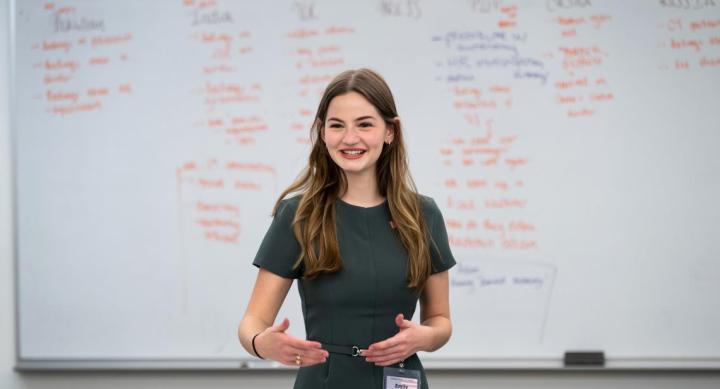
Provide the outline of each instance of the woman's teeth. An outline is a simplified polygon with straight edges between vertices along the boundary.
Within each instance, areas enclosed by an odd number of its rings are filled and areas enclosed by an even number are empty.
[[[345,154],[355,155],[360,154],[364,152],[364,150],[342,150],[341,152]]]

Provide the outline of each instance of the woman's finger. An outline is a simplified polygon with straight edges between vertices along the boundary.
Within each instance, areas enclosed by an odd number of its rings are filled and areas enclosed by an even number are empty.
[[[372,344],[368,347],[368,351],[372,353],[385,350],[394,347],[403,342],[402,338],[398,334],[383,341]]]
[[[398,348],[389,353],[384,354],[382,355],[378,355],[370,357],[366,357],[366,361],[369,362],[375,362],[387,360],[396,356],[401,355],[407,355],[409,354],[406,349],[402,348]]]
[[[321,356],[316,356],[304,355],[296,353],[288,355],[284,358],[284,363],[287,365],[304,367],[326,362],[326,358]]]
[[[324,358],[317,358],[305,359],[304,357],[301,361],[301,366],[305,367],[306,366],[310,366],[318,364],[326,363],[327,360]]]
[[[376,365],[381,366],[388,366],[399,362],[405,359],[405,354],[401,353],[394,353],[396,354],[389,355],[385,358],[380,359],[374,362]]]
[[[282,332],[286,331],[289,327],[289,320],[288,318],[284,318],[281,322],[274,326],[268,328],[272,332]]]
[[[380,348],[363,352],[362,356],[367,357],[376,358],[385,356],[389,354],[396,353],[405,348],[404,344],[396,344],[386,348]]]
[[[300,348],[292,347],[291,350],[296,355],[301,355],[301,357],[307,356],[313,358],[325,358],[329,356],[329,354],[326,350],[322,349],[306,348]]]
[[[291,337],[290,344],[293,347],[301,349],[322,349],[322,344],[320,343],[321,342],[298,339],[300,338]]]

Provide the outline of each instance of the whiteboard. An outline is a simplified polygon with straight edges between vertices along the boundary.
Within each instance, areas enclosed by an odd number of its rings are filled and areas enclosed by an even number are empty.
[[[411,168],[420,192],[435,198],[443,213],[458,265],[450,271],[453,336],[442,350],[420,356],[429,368],[550,368],[562,366],[562,354],[569,350],[602,350],[610,367],[720,367],[719,250],[720,212],[720,134],[717,117],[720,88],[720,7],[704,1],[384,1],[63,1],[15,1],[12,12],[13,60],[13,123],[17,290],[18,365],[22,368],[143,367],[274,367],[272,363],[253,360],[240,346],[235,335],[257,272],[250,263],[269,224],[273,202],[307,162],[309,127],[324,87],[333,76],[348,68],[370,67],[383,74],[394,93],[408,144]],[[290,317],[290,334],[305,336],[298,295],[294,286],[278,318]]]

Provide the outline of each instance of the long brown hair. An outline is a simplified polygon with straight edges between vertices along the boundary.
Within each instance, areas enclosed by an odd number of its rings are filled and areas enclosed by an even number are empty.
[[[406,152],[400,124],[393,119],[398,116],[392,93],[383,78],[374,71],[365,68],[345,71],[334,78],[327,87],[321,99],[311,131],[312,146],[307,166],[294,182],[279,196],[273,211],[274,216],[282,200],[290,193],[302,193],[293,221],[293,230],[301,248],[301,254],[294,266],[304,265],[304,277],[313,278],[322,273],[332,273],[341,269],[342,265],[337,239],[335,205],[339,195],[347,189],[347,181],[344,171],[332,160],[321,136],[330,102],[337,96],[352,92],[358,92],[374,106],[382,118],[394,131],[394,140],[389,144],[385,143],[376,165],[376,176],[380,194],[386,198],[397,235],[408,254],[408,287],[422,290],[431,272],[427,228],[417,190],[409,172]]]

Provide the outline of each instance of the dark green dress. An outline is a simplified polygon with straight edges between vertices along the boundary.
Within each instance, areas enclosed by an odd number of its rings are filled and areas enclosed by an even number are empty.
[[[307,339],[342,346],[357,346],[363,349],[376,342],[384,340],[399,333],[393,318],[401,312],[409,321],[413,316],[419,296],[407,287],[407,253],[390,224],[390,215],[387,203],[368,208],[355,206],[339,200],[336,204],[337,235],[343,267],[340,272],[318,276],[312,280],[302,279],[302,266],[294,271],[292,267],[300,253],[299,245],[290,226],[301,197],[297,196],[282,201],[252,264],[286,278],[296,278],[301,299]],[[331,352],[326,363],[300,368],[296,377],[294,389],[341,388],[345,389],[358,388],[367,389],[383,387],[383,367],[367,362],[363,358]],[[435,202],[430,197],[420,196],[429,232],[436,245],[430,244],[433,273],[446,271],[456,263],[450,250],[443,217]],[[405,368],[420,370],[422,375],[422,389],[429,388],[422,364],[415,353],[405,361]]]

